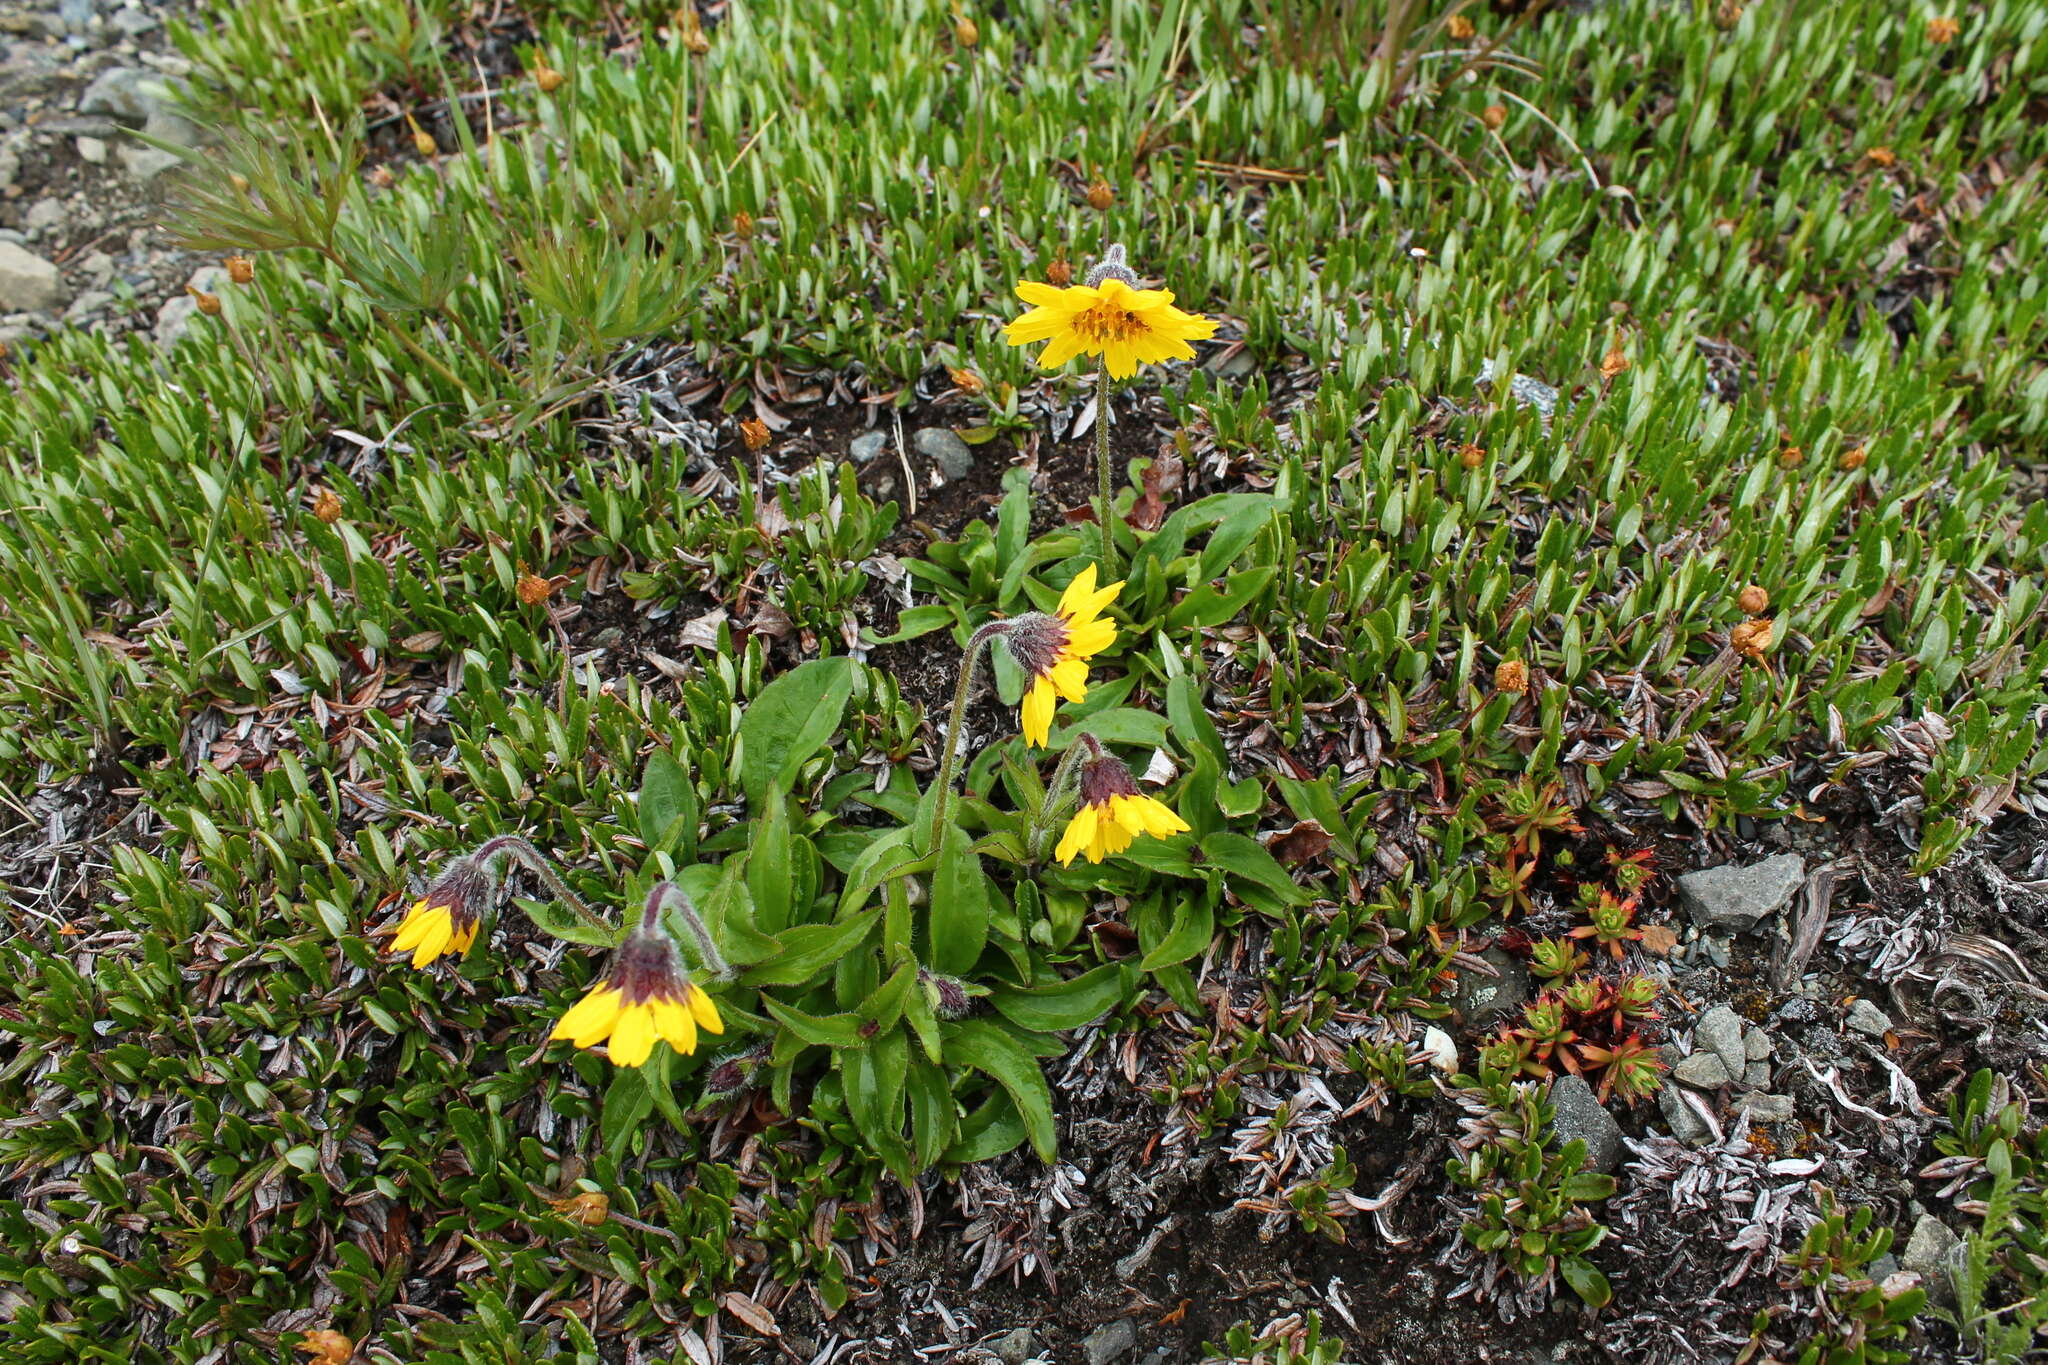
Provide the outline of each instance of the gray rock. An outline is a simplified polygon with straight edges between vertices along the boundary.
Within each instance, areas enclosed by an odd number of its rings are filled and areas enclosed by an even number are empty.
[[[1788,1122],[1794,1117],[1794,1100],[1791,1096],[1758,1092],[1746,1096],[1743,1103],[1752,1121],[1759,1123],[1771,1123]]]
[[[1616,1121],[1599,1102],[1591,1086],[1581,1076],[1565,1075],[1553,1081],[1550,1088],[1550,1100],[1554,1108],[1554,1126],[1559,1144],[1578,1138],[1586,1143],[1587,1169],[1605,1173],[1615,1170],[1621,1151],[1621,1132]]]
[[[77,108],[80,114],[104,114],[135,125],[145,124],[154,112],[175,112],[173,87],[164,77],[154,72],[135,67],[114,67],[100,74],[80,96]]]
[[[1659,1108],[1674,1138],[1691,1145],[1702,1145],[1712,1137],[1712,1130],[1705,1120],[1685,1101],[1676,1087],[1667,1085],[1659,1088],[1658,1099]]]
[[[125,37],[135,38],[152,31],[160,25],[158,19],[139,9],[123,8],[114,12],[108,22]]]
[[[856,463],[865,464],[869,463],[879,456],[888,445],[888,434],[880,430],[870,430],[855,436],[850,443],[849,450],[850,456]]]
[[[1475,971],[1461,974],[1451,1002],[1461,1020],[1468,1025],[1478,1025],[1490,1019],[1510,1015],[1521,1008],[1530,998],[1531,978],[1525,966],[1502,950],[1489,948],[1479,956],[1500,973],[1497,977],[1483,975]]]
[[[1770,1036],[1761,1029],[1752,1027],[1744,1034],[1744,1051],[1747,1061],[1767,1061],[1771,1058],[1772,1046]]]
[[[95,136],[79,136],[76,140],[76,146],[81,159],[91,164],[102,164],[107,160],[108,150],[106,142]]]
[[[67,30],[73,34],[83,34],[92,27],[96,17],[93,0],[58,0],[58,16]]]
[[[182,163],[182,157],[148,144],[137,141],[120,146],[118,154],[129,177],[145,185]],[[164,110],[157,110],[149,116],[142,129],[147,135],[186,147],[195,147],[201,138],[199,129],[184,118]]]
[[[63,203],[54,197],[47,197],[38,200],[30,206],[23,218],[24,229],[32,236],[41,235],[65,223],[66,213]]]
[[[1694,1037],[1695,1047],[1712,1053],[1721,1060],[1729,1075],[1742,1073],[1747,1059],[1742,1037],[1743,1021],[1727,1005],[1716,1005],[1701,1015],[1695,1026]]]
[[[1753,927],[1758,921],[1784,906],[1806,881],[1803,859],[1798,854],[1780,854],[1746,866],[1731,864],[1684,874],[1677,881],[1680,899],[1696,924],[1702,927],[1739,931]]]
[[[919,454],[931,460],[938,468],[946,481],[953,482],[965,477],[974,467],[974,455],[972,450],[956,433],[944,428],[925,428],[915,432],[913,444]]]
[[[1037,1346],[1032,1329],[1020,1327],[991,1343],[990,1350],[1006,1365],[1022,1365],[1036,1354]]]
[[[12,187],[18,177],[20,166],[19,153],[12,144],[0,145],[0,192]]]
[[[0,243],[0,311],[46,311],[54,309],[62,300],[64,292],[58,267],[13,243]]]
[[[1900,1261],[1902,1268],[1920,1275],[1931,1300],[1949,1301],[1953,1296],[1953,1257],[1962,1240],[1948,1226],[1930,1215],[1923,1215],[1916,1222]]]
[[[1091,1333],[1080,1343],[1088,1365],[1110,1365],[1126,1357],[1138,1347],[1138,1332],[1130,1320],[1120,1319],[1102,1326]]]
[[[65,316],[68,321],[77,322],[103,310],[115,301],[116,296],[112,292],[101,290],[88,290],[77,297],[66,310]]]
[[[1771,1064],[1767,1061],[1748,1062],[1742,1073],[1743,1084],[1753,1089],[1760,1089],[1769,1085],[1771,1078]]]
[[[1866,999],[1858,998],[1850,1008],[1844,1022],[1847,1028],[1874,1038],[1882,1038],[1892,1027],[1892,1022],[1883,1011]]]
[[[1671,1071],[1672,1078],[1686,1085],[1705,1090],[1717,1089],[1728,1084],[1732,1078],[1730,1072],[1718,1056],[1711,1052],[1695,1052],[1681,1060]]]

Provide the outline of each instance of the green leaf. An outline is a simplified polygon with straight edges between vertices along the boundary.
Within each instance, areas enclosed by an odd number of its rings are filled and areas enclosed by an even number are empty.
[[[1558,1265],[1563,1278],[1584,1302],[1596,1309],[1606,1306],[1612,1299],[1611,1287],[1605,1275],[1584,1258],[1574,1256],[1560,1258]]]
[[[814,1015],[778,1001],[765,994],[760,998],[763,1009],[805,1044],[835,1048],[854,1048],[863,1042],[862,1026],[864,1021],[858,1013],[844,1012],[827,1015]]]
[[[638,799],[638,813],[641,838],[650,850],[669,848],[672,834],[678,836],[687,859],[689,846],[694,844],[699,812],[694,784],[685,770],[667,749],[657,749],[649,756],[644,769]],[[676,829],[680,821],[684,828]]]
[[[1119,1006],[1133,994],[1136,972],[1128,963],[1111,962],[1057,984],[1026,987],[998,986],[988,997],[989,1003],[1009,1021],[1033,1032],[1052,1033],[1082,1027]]]
[[[918,638],[949,626],[955,620],[955,611],[951,606],[940,604],[926,604],[905,609],[899,615],[897,621],[898,629],[890,635],[880,636],[864,631],[864,638],[871,646],[899,643]]]
[[[1216,761],[1219,771],[1227,761],[1227,756],[1221,739],[1206,711],[1200,692],[1199,680],[1192,675],[1182,674],[1172,679],[1167,686],[1167,703],[1170,726],[1187,752],[1205,751]]]
[[[854,688],[854,664],[849,658],[837,657],[806,662],[768,684],[748,707],[740,725],[740,772],[742,789],[750,806],[759,809],[770,787],[790,788],[804,764],[835,734]]]
[[[747,883],[753,905],[755,926],[771,936],[789,926],[792,916],[792,862],[790,822],[782,787],[772,784],[764,793],[754,825],[747,861]]]
[[[943,1153],[941,1160],[948,1164],[966,1164],[989,1159],[1006,1154],[1028,1139],[1028,1129],[1008,1092],[999,1089],[958,1124],[958,1137]]]
[[[1148,972],[1157,971],[1189,960],[1206,950],[1214,935],[1213,889],[1193,888],[1191,893],[1183,893],[1174,909],[1172,929],[1156,944],[1150,947],[1139,964],[1140,969]]]
[[[788,929],[776,936],[781,946],[780,954],[743,973],[742,982],[750,986],[793,985],[805,982],[859,946],[873,930],[881,913],[879,906],[842,921],[827,925],[804,925]]]
[[[654,1099],[639,1068],[614,1067],[612,1081],[605,1091],[600,1118],[600,1129],[607,1150],[615,1155],[623,1151],[627,1142],[653,1109]]]
[[[1056,1157],[1056,1138],[1051,1093],[1038,1062],[1014,1037],[992,1020],[976,1018],[941,1025],[942,1047],[949,1064],[967,1065],[994,1078],[1011,1099],[1035,1152],[1048,1164]]]
[[[943,1070],[920,1057],[911,1059],[906,1078],[906,1092],[909,1102],[915,1159],[920,1168],[932,1166],[955,1140],[959,1128],[956,1104]]]
[[[588,923],[565,906],[553,901],[541,902],[520,898],[514,902],[535,926],[551,936],[570,943],[601,948],[612,948],[622,939],[623,931],[601,929]]]
[[[1225,831],[1206,836],[1200,843],[1201,853],[1208,862],[1231,875],[1243,878],[1272,892],[1287,904],[1306,904],[1311,898],[1289,875],[1264,847],[1249,837]]]
[[[990,915],[986,875],[968,832],[954,825],[944,832],[943,845],[933,880],[929,921],[931,968],[949,976],[965,975],[974,967],[986,942]]]
[[[1219,626],[1233,620],[1249,602],[1269,585],[1278,572],[1277,567],[1268,565],[1251,568],[1231,576],[1221,588],[1205,583],[1189,593],[1168,612],[1165,623],[1170,633]]]

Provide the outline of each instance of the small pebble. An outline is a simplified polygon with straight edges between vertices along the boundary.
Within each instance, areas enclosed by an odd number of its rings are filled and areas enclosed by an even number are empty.
[[[1883,1011],[1866,999],[1859,998],[1851,1006],[1844,1022],[1847,1028],[1872,1037],[1881,1039],[1892,1027],[1892,1022]]]

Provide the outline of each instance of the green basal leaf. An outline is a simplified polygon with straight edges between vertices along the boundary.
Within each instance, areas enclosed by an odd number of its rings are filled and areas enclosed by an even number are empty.
[[[986,874],[967,831],[953,825],[944,832],[943,845],[934,874],[928,923],[930,947],[929,959],[932,969],[947,976],[963,976],[973,969],[987,941],[990,912]]]
[[[1136,972],[1128,963],[1109,962],[1067,980],[1024,987],[999,987],[991,991],[988,1002],[1009,1021],[1033,1032],[1051,1033],[1074,1029],[1092,1022],[1129,1000],[1134,993]]]
[[[1052,1162],[1057,1152],[1051,1092],[1036,1058],[1010,1033],[990,1019],[969,1019],[940,1025],[943,1049],[949,1064],[970,1066],[992,1077],[1010,1097],[1035,1152],[1045,1161]]]
[[[837,657],[809,661],[771,681],[750,703],[740,724],[740,773],[742,789],[750,807],[760,808],[770,787],[790,788],[805,763],[825,746],[840,725],[853,690],[855,665],[851,659]]]

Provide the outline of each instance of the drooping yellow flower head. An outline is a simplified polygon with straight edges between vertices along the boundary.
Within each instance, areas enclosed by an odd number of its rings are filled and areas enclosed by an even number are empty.
[[[678,1054],[689,1055],[696,1050],[699,1031],[722,1035],[722,1021],[710,996],[688,978],[672,940],[658,925],[644,922],[619,948],[610,976],[597,982],[577,1004],[568,1009],[550,1034],[550,1041],[564,1039],[587,1050],[607,1041],[610,1060],[618,1066],[639,1067],[649,1059],[656,1041],[666,1041]]]
[[[482,904],[489,896],[489,877],[473,856],[464,856],[451,862],[397,925],[389,951],[412,954],[412,966],[423,970],[445,954],[466,955],[474,945],[479,930]]]
[[[1139,834],[1164,838],[1191,828],[1165,803],[1140,793],[1130,771],[1123,763],[1106,753],[1083,763],[1079,775],[1081,806],[1069,822],[1054,855],[1064,867],[1079,853],[1095,864],[1127,849]]]
[[[1015,619],[1003,637],[1010,653],[1029,679],[1020,709],[1020,727],[1027,742],[1041,748],[1048,742],[1057,697],[1078,703],[1086,697],[1087,659],[1107,648],[1117,639],[1115,622],[1100,618],[1100,612],[1113,601],[1124,582],[1097,589],[1097,568],[1091,562],[1068,584],[1053,615],[1033,613]]]
[[[1136,277],[1123,262],[1122,247],[1116,246],[1083,284],[1062,288],[1034,281],[1019,281],[1015,293],[1034,308],[1006,326],[1006,341],[1016,346],[1048,342],[1038,359],[1042,369],[1056,369],[1078,355],[1100,356],[1112,379],[1129,379],[1140,365],[1195,357],[1189,341],[1214,336],[1216,321],[1175,308],[1171,291],[1136,289]]]

